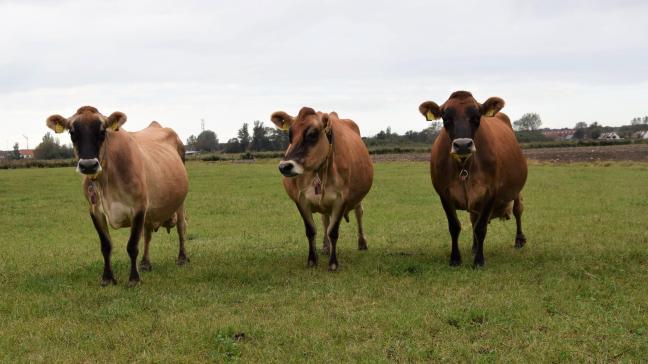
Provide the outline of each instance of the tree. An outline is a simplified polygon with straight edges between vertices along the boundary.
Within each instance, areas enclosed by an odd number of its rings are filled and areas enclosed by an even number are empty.
[[[191,135],[187,140],[187,145],[188,149],[192,150],[196,150],[197,140],[196,136],[195,135]]]
[[[199,151],[206,151],[210,152],[216,150],[218,146],[218,140],[216,135],[213,131],[209,130],[204,130],[206,131],[201,132],[196,139],[195,148]]]
[[[249,146],[251,141],[248,127],[248,123],[244,123],[241,128],[241,129],[238,130],[238,141],[243,151],[247,150]]]
[[[516,130],[523,131],[531,131],[539,129],[542,123],[540,116],[536,113],[526,113],[521,118],[516,121],[514,121],[513,125]]]
[[[593,122],[588,128],[588,133],[590,138],[593,139],[598,139],[600,136],[602,132],[602,129],[598,122]]]
[[[54,138],[50,132],[49,132],[44,135],[41,142],[34,151],[34,157],[37,159],[65,159],[72,158],[73,154],[72,148],[66,146],[62,146],[57,138]]]
[[[266,132],[267,131],[262,122],[258,121],[254,121],[253,132],[251,143],[249,149],[255,151],[259,151],[268,150],[271,144]]]
[[[644,116],[642,123],[644,124],[648,124],[648,116]]]
[[[18,143],[15,143],[13,147],[13,151],[9,154],[9,158],[15,160],[21,159],[21,156]]]
[[[288,133],[280,129],[274,128],[266,128],[266,133],[268,137],[270,144],[270,150],[277,151],[285,150],[289,144],[289,140]]]
[[[239,153],[244,151],[241,144],[237,138],[231,138],[233,139],[229,139],[225,146],[224,151],[226,153]]]
[[[574,128],[575,129],[584,129],[588,127],[586,126],[588,126],[586,122],[577,122]]]
[[[578,140],[586,138],[587,132],[586,128],[577,128],[574,133],[573,136],[574,139],[578,139]]]

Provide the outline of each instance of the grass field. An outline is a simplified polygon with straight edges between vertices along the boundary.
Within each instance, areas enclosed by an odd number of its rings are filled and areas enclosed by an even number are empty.
[[[176,267],[177,242],[175,234],[155,233],[151,250],[153,272],[143,273],[141,286],[127,289],[128,261],[125,250],[127,230],[114,231],[114,270],[120,285],[103,288],[99,286],[102,264],[98,240],[81,195],[80,178],[72,168],[0,170],[0,358],[5,362],[178,362],[201,361],[226,362],[392,362],[421,361],[476,362],[636,362],[648,359],[648,164],[568,165],[533,165],[525,191],[527,247],[514,250],[515,222],[492,221],[485,245],[486,268],[474,270],[467,264],[458,268],[448,267],[450,240],[443,212],[430,183],[427,163],[377,163],[374,187],[365,201],[365,220],[369,251],[357,252],[354,220],[342,226],[339,244],[340,272],[328,273],[324,258],[314,270],[306,267],[307,245],[300,216],[283,191],[274,161],[254,164],[190,163],[191,190],[188,199],[190,265]],[[461,247],[465,262],[469,262],[471,241],[467,214],[462,213]]]

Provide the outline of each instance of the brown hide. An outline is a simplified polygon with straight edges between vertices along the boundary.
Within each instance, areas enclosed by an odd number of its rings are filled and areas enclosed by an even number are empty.
[[[103,147],[102,165],[104,170],[95,181],[101,193],[101,207],[113,228],[128,227],[135,211],[145,211],[145,225],[155,230],[172,218],[182,204],[188,192],[188,177],[179,150],[183,149],[182,143],[172,129],[160,127],[159,123],[153,123],[147,128],[137,132],[129,132],[122,130],[109,132]],[[90,184],[90,178],[86,178],[85,184]],[[119,207],[126,206],[125,212]]]
[[[131,227],[127,248],[131,263],[130,284],[137,284],[140,279],[137,267],[138,245],[143,234],[145,242],[141,265],[142,270],[150,270],[149,247],[152,231],[164,226],[168,229],[177,225],[179,244],[178,265],[188,262],[185,250],[186,225],[184,203],[188,190],[188,178],[184,164],[184,146],[174,131],[153,121],[146,129],[136,132],[127,132],[120,127],[126,122],[126,114],[115,112],[107,117],[91,106],[83,106],[70,119],[54,114],[47,119],[47,126],[58,133],[69,130],[79,162],[77,170],[85,175],[83,183],[85,196],[90,206],[90,216],[101,241],[101,249],[104,259],[104,271],[101,285],[116,284],[111,265],[112,243],[108,227],[118,228]]]
[[[348,217],[349,211],[355,211],[358,227],[358,247],[362,250],[366,249],[366,242],[362,227],[362,218],[363,212],[361,202],[369,191],[373,181],[373,165],[367,149],[360,136],[360,130],[352,120],[339,118],[335,111],[329,114],[317,112],[310,108],[302,108],[297,117],[292,117],[284,112],[277,112],[272,115],[272,120],[279,128],[290,130],[291,144],[288,148],[282,163],[293,163],[299,166],[299,173],[294,176],[283,178],[283,185],[288,195],[295,203],[304,221],[309,242],[309,265],[315,266],[317,258],[314,241],[316,231],[312,214],[319,213],[323,214],[324,232],[324,247],[327,252],[330,247],[329,270],[336,270],[338,266],[336,255],[336,245],[340,220]]]
[[[345,205],[345,214],[352,210],[360,203],[371,187],[373,179],[373,165],[367,149],[360,136],[359,127],[350,119],[338,119],[333,112],[329,118],[332,127],[333,141],[333,150],[332,155],[333,159],[328,171],[327,176],[321,175],[322,181],[326,181],[325,189],[326,195],[335,194],[335,202]],[[304,174],[297,177],[283,177],[283,183],[286,191],[293,201],[299,202],[300,192],[310,188],[316,172],[312,170],[306,170]],[[322,204],[313,204],[311,207],[313,212],[332,213],[333,201],[324,199]],[[327,149],[323,152],[319,151],[319,158],[326,158]]]
[[[431,175],[434,187],[438,194],[451,200],[458,209],[462,210],[479,211],[486,196],[493,196],[496,200],[494,210],[490,217],[508,217],[504,215],[510,202],[518,196],[526,181],[527,173],[527,165],[521,149],[509,124],[505,123],[499,116],[504,114],[500,113],[494,117],[482,117],[480,126],[475,133],[474,140],[477,151],[471,158],[467,183],[468,200],[465,195],[463,184],[459,177],[461,169],[460,164],[450,156],[451,142],[444,128],[439,134],[432,148],[430,161]],[[471,205],[466,207],[466,200]]]
[[[440,197],[447,219],[452,242],[451,265],[461,264],[461,255],[458,248],[458,237],[461,230],[461,225],[456,214],[456,210],[469,210],[473,229],[473,252],[475,256],[475,265],[480,266],[484,264],[483,246],[488,224],[492,218],[509,218],[512,212],[515,217],[517,226],[515,246],[522,247],[527,240],[522,231],[521,217],[523,209],[520,193],[527,179],[527,164],[511,126],[508,116],[498,111],[504,106],[504,101],[497,97],[491,97],[483,104],[479,104],[467,91],[456,91],[441,107],[430,101],[424,102],[418,109],[429,120],[443,118],[444,125],[432,147],[430,162],[430,168],[433,186]]]

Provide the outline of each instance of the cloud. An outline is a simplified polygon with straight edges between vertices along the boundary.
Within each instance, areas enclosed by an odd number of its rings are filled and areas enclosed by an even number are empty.
[[[198,132],[201,118],[224,140],[232,136],[242,122],[267,121],[271,112],[281,109],[294,113],[303,105],[338,112],[357,121],[366,135],[389,126],[397,132],[425,127],[415,108],[425,98],[441,101],[456,89],[469,89],[481,100],[496,94],[507,99],[507,111],[514,119],[529,111],[539,112],[547,126],[570,126],[581,120],[620,124],[646,112],[648,73],[648,25],[644,19],[648,5],[640,1],[534,1],[528,2],[502,1],[453,3],[421,1],[274,1],[118,1],[5,1],[0,3],[0,47],[0,116],[6,125],[0,138],[0,148],[7,149],[24,134],[37,141],[45,134],[44,119],[51,113],[72,114],[80,105],[93,104],[106,114],[118,109],[129,114],[128,129],[135,130],[156,119],[176,128],[183,138]]]

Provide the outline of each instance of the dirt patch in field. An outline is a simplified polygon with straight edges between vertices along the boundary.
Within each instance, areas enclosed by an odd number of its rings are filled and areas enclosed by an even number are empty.
[[[524,153],[527,159],[541,162],[560,163],[575,163],[590,162],[613,161],[635,161],[648,162],[648,144],[632,144],[628,145],[602,146],[551,148],[525,149]],[[414,153],[412,154],[394,154],[372,155],[374,162],[399,161],[429,161],[430,153]]]

